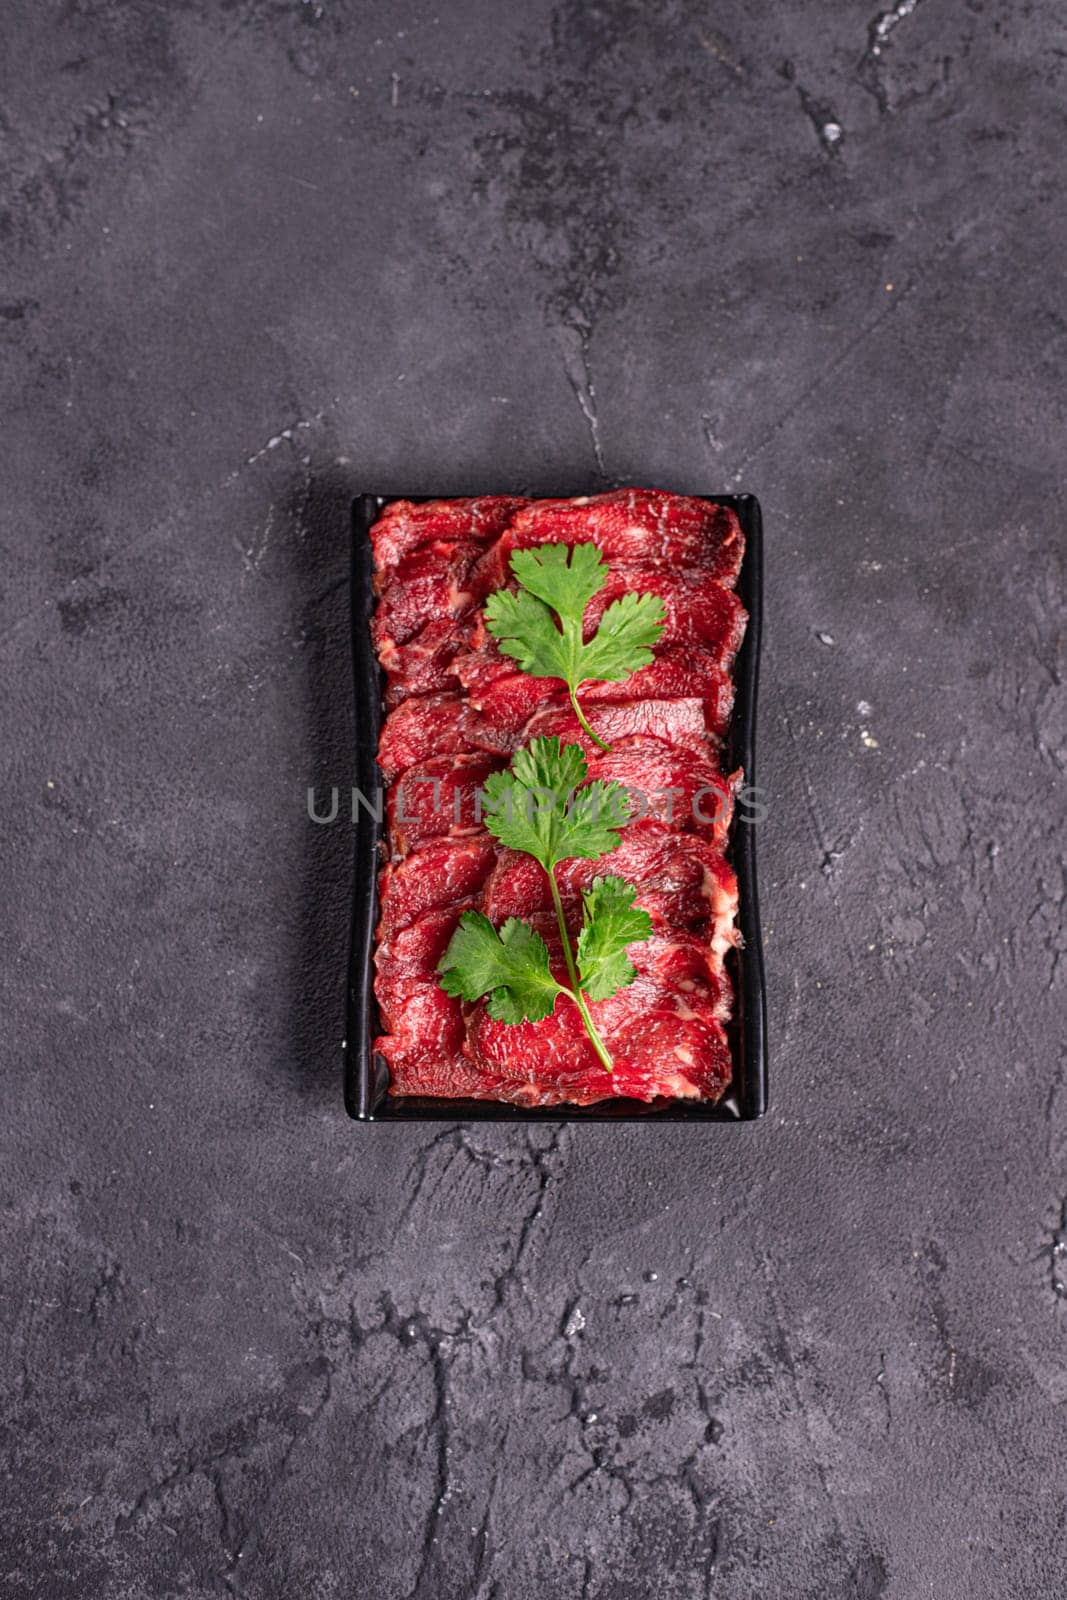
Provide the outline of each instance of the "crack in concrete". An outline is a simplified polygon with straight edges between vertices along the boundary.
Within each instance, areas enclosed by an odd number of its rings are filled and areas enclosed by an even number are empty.
[[[711,1519],[710,1512],[712,1501],[696,1480],[693,1467],[694,1453],[683,1462],[680,1474],[680,1480],[688,1495],[693,1507],[695,1523],[695,1534],[698,1545],[703,1546],[702,1569],[702,1592],[705,1600],[711,1593],[718,1566],[721,1536],[721,1523]]]
[[[586,324],[565,320],[561,325],[564,336],[564,370],[586,423],[598,475],[603,479],[607,478],[601,441],[595,390],[589,356],[591,330]]]
[[[528,1156],[534,1151],[528,1144],[523,1153],[499,1152],[480,1148],[472,1142],[471,1130],[465,1123],[447,1128],[433,1137],[415,1153],[412,1163],[414,1182],[412,1191],[401,1212],[398,1225],[403,1227],[411,1218],[432,1180],[431,1165],[435,1153],[443,1148],[449,1151],[442,1170],[437,1174],[433,1192],[445,1178],[453,1161],[461,1154],[486,1173],[499,1170],[519,1171],[529,1166]],[[539,1166],[542,1157],[534,1154],[535,1171]]]
[[[576,1424],[577,1443],[588,1463],[562,1485],[556,1504],[564,1504],[585,1485],[600,1478],[618,1486],[622,1497],[614,1516],[624,1517],[644,1503],[649,1491],[682,1489],[693,1509],[693,1533],[702,1581],[699,1593],[709,1595],[721,1558],[721,1522],[714,1514],[720,1498],[717,1487],[705,1488],[700,1479],[700,1466],[706,1451],[719,1443],[723,1429],[713,1414],[707,1391],[698,1370],[706,1332],[707,1291],[693,1286],[689,1277],[678,1278],[673,1297],[659,1318],[660,1323],[691,1296],[695,1307],[693,1357],[685,1366],[692,1370],[700,1414],[706,1424],[679,1462],[653,1471],[640,1461],[621,1461],[615,1450],[629,1434],[604,1439],[602,1428],[612,1425],[602,1416],[589,1392],[589,1383],[603,1383],[606,1373],[592,1365],[587,1378],[580,1369],[584,1346],[584,1326],[577,1327],[566,1309],[556,1338],[564,1341],[563,1356],[542,1373],[524,1361],[523,1378],[562,1386],[568,1401],[562,1421]],[[669,1412],[655,1410],[655,1401],[666,1401],[673,1410],[674,1392],[669,1390],[647,1400],[641,1410],[661,1421]],[[580,1289],[567,1298],[567,1309],[586,1297]],[[592,1562],[585,1579],[592,1581]]]
[[[878,13],[868,24],[866,48],[859,64],[858,75],[862,87],[875,98],[881,113],[888,113],[890,109],[889,96],[881,77],[881,59],[883,51],[890,45],[892,35],[899,25],[916,10],[920,0],[897,0],[896,4],[888,10]]]
[[[811,123],[820,144],[827,155],[837,158],[844,140],[844,129],[837,115],[829,103],[817,98],[804,86],[796,81],[794,64],[787,60],[781,70],[783,77],[794,86],[803,112]]]
[[[716,431],[718,424],[717,420],[707,413],[701,413],[702,434],[708,448],[718,454],[722,453],[724,446]]]
[[[701,1371],[701,1365],[706,1339],[707,1307],[707,1291],[697,1288],[694,1293],[694,1304],[696,1311],[694,1326],[693,1354],[690,1364],[693,1372],[698,1408],[705,1420],[704,1441],[713,1446],[718,1445],[723,1433],[723,1425],[714,1412]]]
[[[433,1498],[427,1514],[415,1583],[410,1593],[410,1600],[423,1600],[439,1593],[439,1586],[431,1574],[436,1562],[437,1532],[445,1506],[450,1498],[450,1444],[448,1356],[443,1349],[444,1341],[454,1336],[430,1323],[425,1313],[418,1309],[406,1316],[401,1316],[390,1294],[386,1290],[381,1297],[383,1312],[382,1329],[397,1338],[403,1345],[420,1342],[428,1353],[432,1382],[433,1406],[426,1423],[426,1434],[434,1438]]]
[[[170,1490],[179,1484],[198,1475],[203,1477],[210,1486],[219,1513],[219,1537],[226,1563],[219,1575],[229,1588],[233,1567],[246,1536],[236,1531],[241,1526],[236,1512],[229,1504],[223,1473],[228,1463],[247,1461],[259,1442],[258,1422],[272,1420],[266,1413],[262,1418],[252,1420],[250,1436],[225,1441],[213,1449],[188,1451],[157,1481],[146,1486],[136,1498],[129,1512],[119,1514],[115,1519],[116,1534],[140,1520],[152,1508],[162,1502]]]
[[[505,1307],[508,1291],[513,1284],[521,1284],[521,1268],[538,1222],[543,1215],[545,1199],[553,1176],[549,1159],[559,1151],[568,1125],[561,1123],[556,1126],[546,1146],[537,1146],[528,1136],[527,1147],[533,1163],[533,1169],[536,1179],[536,1188],[532,1205],[522,1220],[511,1259],[493,1279],[494,1300],[490,1315]]]
[[[789,1378],[817,1477],[829,1512],[836,1542],[847,1562],[854,1582],[858,1582],[857,1563],[850,1553],[844,1535],[838,1504],[832,1489],[825,1463],[817,1449],[807,1402],[801,1389],[798,1369],[776,1291],[773,1262],[769,1254],[764,1254],[761,1261],[780,1351]]]
[[[263,1525],[278,1489],[288,1476],[290,1463],[299,1445],[315,1426],[328,1407],[332,1398],[333,1365],[325,1354],[319,1358],[325,1379],[322,1395],[308,1415],[302,1426],[295,1430],[285,1448],[265,1490],[233,1551],[225,1581],[230,1592],[236,1594],[239,1586],[238,1564],[257,1549],[262,1533]],[[216,1471],[213,1478],[218,1487],[219,1503],[226,1509],[221,1473]]]
[[[1044,1119],[1046,1126],[1046,1155],[1051,1160],[1054,1153],[1056,1124],[1055,1112],[1059,1096],[1063,1089],[1067,1070],[1067,1053],[1061,1053],[1057,1066],[1049,1087],[1044,1106]]]
[[[398,1230],[406,1226],[420,1200],[429,1180],[429,1172],[432,1155],[442,1146],[453,1145],[453,1156],[460,1149],[466,1149],[463,1138],[464,1131],[461,1127],[447,1128],[432,1138],[415,1152],[412,1163],[414,1178],[413,1189],[400,1214],[397,1225]],[[445,1169],[450,1165],[452,1156],[450,1156]]]
[[[28,171],[18,180],[8,200],[13,209],[24,203],[28,210],[37,210],[46,195],[50,197],[59,221],[70,222],[73,212],[64,182],[70,170],[82,156],[99,154],[113,149],[125,155],[129,152],[142,120],[136,113],[142,108],[124,92],[108,91],[101,100],[87,106],[82,116],[72,123],[66,138],[51,150],[46,150],[39,164]]]
[[[878,1389],[885,1407],[885,1431],[887,1436],[891,1430],[892,1422],[892,1410],[891,1399],[886,1380],[885,1354],[883,1350],[879,1357],[880,1362],[879,1369],[875,1376],[874,1382]]]
[[[490,1537],[493,1512],[506,1460],[511,1429],[510,1420],[506,1425],[498,1447],[497,1462],[490,1485],[481,1519],[473,1533],[473,1544],[475,1552],[475,1565],[469,1588],[473,1600],[477,1600],[491,1569],[493,1553]],[[497,1581],[493,1580],[489,1592],[490,1596],[497,1588]]]
[[[781,685],[781,680],[776,670],[775,675],[785,728],[796,753],[797,764],[800,771],[805,798],[822,864],[832,856],[832,848],[816,804],[814,787]],[[843,942],[854,980],[858,983],[860,979],[859,961],[853,942],[851,930],[844,909],[840,889],[831,873],[823,873],[841,929]]]
[[[797,85],[797,93],[803,110],[815,130],[819,142],[828,155],[835,158],[839,155],[844,139],[844,129],[832,107],[826,102],[818,100],[801,85]]]
[[[332,1399],[335,1363],[323,1346],[322,1334],[328,1320],[325,1316],[311,1326],[319,1352],[303,1371],[317,1383],[322,1379],[322,1391],[306,1410],[293,1400],[290,1386],[258,1413],[236,1421],[218,1442],[184,1451],[164,1476],[142,1489],[128,1512],[115,1517],[115,1534],[135,1524],[153,1508],[161,1504],[174,1486],[199,1475],[208,1483],[217,1509],[224,1562],[213,1576],[229,1594],[238,1594],[240,1582],[239,1564],[258,1548],[267,1515],[278,1491],[289,1475],[290,1464],[298,1447],[316,1426]],[[232,1465],[251,1461],[273,1426],[289,1434],[275,1463],[269,1470],[266,1483],[247,1514],[242,1514],[234,1503],[227,1485],[227,1469]],[[352,1346],[357,1349],[360,1341],[354,1337]]]
[[[326,413],[319,411],[310,418],[295,421],[267,439],[264,445],[246,458],[245,465],[250,466],[257,463],[285,443],[296,445],[296,434],[302,431],[310,430],[324,421]]]
[[[887,303],[873,316],[834,354],[805,387],[785,408],[767,431],[739,462],[733,476],[734,486],[741,483],[745,470],[766,448],[818,390],[867,340],[881,325],[914,291],[925,278],[925,273],[922,278],[915,277],[887,299]],[[930,265],[934,265],[943,252],[932,258]]]
[[[1049,1263],[1049,1284],[1054,1297],[1059,1300],[1067,1300],[1067,1196],[1060,1204],[1057,1224],[1052,1230],[1050,1243],[1044,1247],[1041,1253],[1048,1256]]]

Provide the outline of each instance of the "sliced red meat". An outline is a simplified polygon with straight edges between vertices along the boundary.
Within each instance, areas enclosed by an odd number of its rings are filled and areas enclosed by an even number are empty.
[[[610,1078],[586,1034],[575,1005],[561,995],[551,1016],[542,1020],[512,1025],[494,1021],[481,1001],[469,1010],[464,1050],[469,1060],[481,1069],[494,1096],[518,1104],[553,1104],[560,1088],[585,1079],[608,1082],[606,1092],[611,1093]]]
[[[485,1073],[485,1093],[516,1105],[592,1104],[619,1096],[649,1101],[665,1096],[675,1098],[717,1098],[732,1075],[729,1047],[713,1002],[669,988],[644,975],[590,1011],[613,1057],[614,1070],[608,1073],[592,1048],[574,1003],[561,996],[552,1015],[540,1022],[509,1025],[494,1021],[480,1002],[467,1017],[465,1055]]]
[[[588,705],[586,716],[598,737],[613,746],[622,741],[649,735],[679,750],[687,750],[702,760],[715,762],[715,750],[706,733],[702,701],[696,699]],[[459,732],[466,748],[510,755],[540,736],[557,736],[563,744],[578,743],[589,758],[600,748],[584,731],[565,694],[542,704],[519,730],[504,726],[469,711]]]
[[[454,1097],[469,1092],[461,1086],[466,1078],[480,1084],[483,1076],[471,1068],[463,1054],[465,1023],[461,1002],[446,995],[434,977],[396,983],[378,997],[383,1034],[374,1041],[373,1049],[384,1057],[390,1073],[392,1094],[446,1094]]]
[[[389,712],[381,732],[377,757],[378,764],[387,782],[391,782],[412,766],[435,755],[444,756],[470,751],[472,747],[465,731],[468,718],[467,701],[457,692],[411,697]]]
[[[650,913],[655,928],[689,930],[699,935],[718,969],[737,936],[734,924],[738,895],[736,876],[718,848],[694,834],[678,832],[662,822],[650,821],[629,824],[622,830],[619,847],[600,862],[569,861],[557,868],[557,879],[564,901],[575,900],[597,877],[609,872],[638,887],[637,904]],[[494,883],[503,866],[501,854],[489,883]]]
[[[377,645],[379,658],[388,676],[385,704],[389,709],[410,697],[458,689],[459,683],[453,666],[464,647],[464,634],[472,619],[473,614],[457,621],[446,618],[426,624],[413,639],[401,646],[389,641]]]
[[[446,995],[438,980],[437,967],[460,917],[459,909],[429,912],[377,947],[375,991],[385,1036],[374,1044],[385,1055],[393,1072],[416,1070],[420,1062],[431,1063],[460,1054],[465,1033],[461,1002]]]
[[[510,916],[531,922],[535,917],[552,912],[552,899],[546,875],[540,864],[529,855],[509,850],[500,850],[484,885],[482,910],[497,928]],[[606,857],[601,865],[604,873],[611,872],[610,857]]]
[[[621,683],[592,683],[582,687],[581,698],[586,705],[611,704],[627,701],[668,699],[699,696],[704,704],[705,725],[709,733],[720,738],[727,729],[735,695],[732,679],[717,662],[713,653],[700,648],[677,646],[657,647],[655,660]],[[467,690],[470,706],[479,713],[485,724],[505,731],[522,728],[550,695],[555,700],[567,695],[562,679],[536,679],[517,671],[513,661],[501,655],[495,643],[459,653],[454,664],[455,675]]]
[[[581,689],[581,699],[588,705],[608,704],[626,699],[663,700],[699,696],[703,703],[706,730],[713,736],[721,737],[727,729],[734,702],[734,686],[731,678],[716,661],[713,653],[697,647],[658,646],[652,664],[636,672],[624,683],[596,683]]]
[[[455,668],[457,679],[467,693],[472,707],[481,712],[494,708],[500,721],[521,727],[547,695],[567,692],[563,680],[552,678],[535,678],[519,671],[514,661],[501,655],[495,641],[483,638],[477,648],[466,648],[456,662]]]
[[[662,822],[629,823],[622,831],[617,849],[596,861],[570,860],[556,868],[556,877],[571,933],[576,935],[581,919],[580,895],[599,877],[611,874],[634,884],[638,891],[636,904],[650,913],[655,930],[682,930],[698,936],[716,971],[720,971],[725,954],[739,939],[735,924],[738,891],[736,877],[719,850],[695,834],[678,832]],[[545,873],[532,858],[513,851],[500,851],[484,884],[483,909],[496,926],[511,916],[530,921],[551,911],[552,903]]]
[[[714,654],[697,647],[660,646],[652,663],[634,674],[623,683],[594,683],[582,689],[581,698],[586,705],[612,704],[624,700],[667,700],[698,696],[703,703],[705,728],[712,736],[721,737],[727,729],[734,702],[734,687],[731,677],[716,662]]]
[[[589,757],[599,750],[580,725],[565,694],[540,707],[521,728],[502,727],[473,712],[466,698],[454,692],[409,698],[387,716],[380,740],[377,762],[389,783],[412,766],[435,755],[473,755],[479,751],[508,756],[538,736],[556,735],[564,743],[578,743]],[[687,750],[703,761],[715,762],[715,753],[705,730],[703,702],[693,699],[590,705],[588,715],[595,732],[609,744],[641,736],[652,736],[678,750]]]
[[[663,630],[654,649],[654,661],[620,684],[596,684],[588,692],[605,701],[649,695],[699,694],[710,701],[718,732],[726,725],[733,699],[729,670],[744,636],[747,613],[736,595],[700,569],[676,573],[626,566],[610,570],[605,585],[586,608],[584,633],[587,640],[594,633],[607,606],[627,592],[654,593],[662,598],[666,611]],[[468,620],[462,653],[457,654],[455,672],[478,709],[491,707],[494,687],[503,679],[521,677],[510,658],[505,657],[486,628],[484,615],[480,610]],[[500,707],[506,713],[512,697],[523,695],[519,684],[507,684]],[[563,687],[560,680],[531,678],[528,682],[554,688]]]
[[[697,567],[731,587],[736,580],[744,553],[744,538],[735,512],[700,499],[654,491],[630,489],[571,500],[535,500],[514,516],[496,544],[487,552],[477,575],[485,594],[506,584],[510,576],[510,557],[512,550],[550,543],[595,543],[611,565],[622,562],[666,570]]]
[[[734,797],[741,780],[740,772],[726,778],[709,764],[649,737],[623,741],[609,753],[597,753],[588,763],[587,780],[616,781],[629,790],[633,798],[632,818],[636,822],[647,817],[667,822],[677,830],[698,833],[720,849],[725,843],[732,818]]]
[[[450,1054],[427,1052],[408,1040],[386,1035],[374,1041],[374,1047],[384,1058],[389,1070],[389,1095],[402,1097],[427,1096],[436,1099],[491,1099],[496,1097],[485,1073],[472,1063],[458,1050]]]
[[[393,984],[415,978],[436,978],[437,966],[462,915],[458,907],[433,910],[421,916],[387,943],[380,945],[376,953],[377,986],[386,991]]]
[[[395,565],[413,551],[436,540],[471,540],[484,547],[501,533],[514,513],[527,504],[521,497],[488,496],[471,498],[417,502],[397,500],[390,503],[369,532],[376,565],[382,571]]]
[[[729,1017],[732,996],[729,984],[704,942],[696,935],[673,930],[666,933],[654,934],[647,940],[630,947],[629,956],[639,975],[637,982],[647,980],[658,989],[677,997],[672,1004],[681,1016],[688,1010],[705,1022],[709,1020],[724,1021]]]
[[[637,984],[602,1004],[617,1007],[617,1018],[610,1027],[603,1018],[599,1024],[614,1059],[621,1086],[630,1074],[644,1077],[644,1091],[628,1087],[624,1092],[646,1097],[718,1099],[732,1079],[732,1059],[725,1031],[717,1018],[689,1014],[673,1002],[661,1004],[639,993]],[[590,1100],[597,1089],[595,1079],[589,1086]]]
[[[387,827],[396,855],[404,856],[433,840],[447,837],[456,839],[480,833],[483,829],[480,799],[486,776],[502,767],[503,762],[488,756],[439,757],[419,763],[408,770],[388,792],[386,804]]]
[[[388,1056],[391,1049],[404,1049],[411,1058],[455,1054],[462,1049],[464,1037],[464,1018],[461,1003],[447,995],[434,976],[385,983],[376,990],[384,1036],[374,1046]]]
[[[469,585],[468,578],[481,547],[468,543],[433,543],[406,557],[388,574],[381,591],[372,625],[372,637],[380,655],[386,650],[407,644],[429,623],[446,618],[455,619],[472,610],[480,597]]]
[[[443,908],[468,909],[475,906],[498,855],[496,843],[486,835],[464,840],[448,840],[427,845],[415,855],[387,865],[382,871],[379,884],[380,919],[376,935],[379,946],[386,944],[426,913]]]
[[[615,704],[597,704],[588,708],[587,719],[599,738],[613,747],[634,739],[652,738],[677,751],[689,751],[704,763],[712,757],[704,721],[703,704],[699,699],[633,701]],[[519,747],[540,736],[557,736],[562,744],[580,743],[588,759],[599,753],[599,748],[584,731],[569,703],[565,702],[537,712],[525,726],[518,740]]]
[[[747,613],[736,595],[699,569],[691,569],[681,572],[662,572],[647,568],[619,567],[609,572],[605,586],[590,602],[585,614],[586,636],[590,635],[609,604],[628,592],[658,594],[666,607],[666,617],[658,645],[700,646],[711,654],[718,665],[728,668],[743,639]]]

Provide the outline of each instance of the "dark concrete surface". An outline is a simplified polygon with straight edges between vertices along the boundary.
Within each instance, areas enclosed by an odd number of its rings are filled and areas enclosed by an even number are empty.
[[[0,449],[3,1044],[0,1593],[99,1600],[211,1595],[582,1600],[1061,1596],[1067,1555],[1067,1081],[1064,1074],[1064,278],[1065,33],[1055,0],[921,0],[884,14],[858,3],[295,0],[18,0],[0,18]],[[758,493],[768,528],[768,624],[759,749],[772,809],[761,842],[772,1030],[772,1112],[751,1127],[355,1127],[341,1111],[339,1061],[351,832],[307,822],[306,786],[350,782],[345,513],[353,491],[567,490],[615,480]]]

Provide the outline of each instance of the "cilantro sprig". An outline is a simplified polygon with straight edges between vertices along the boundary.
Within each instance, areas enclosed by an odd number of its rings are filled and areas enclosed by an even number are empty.
[[[548,877],[569,983],[561,984],[551,974],[548,949],[539,933],[521,920],[510,917],[497,931],[482,912],[465,911],[439,964],[441,987],[450,995],[472,1002],[488,995],[487,1008],[493,1019],[510,1024],[550,1016],[561,993],[574,1003],[599,1059],[610,1073],[614,1064],[589,1012],[588,999],[602,1000],[633,981],[636,972],[626,953],[628,945],[648,939],[652,929],[649,914],[634,904],[637,889],[616,876],[599,877],[583,895],[583,920],[575,954],[566,925],[554,868],[566,859],[595,859],[615,849],[629,813],[628,796],[619,784],[597,781],[580,787],[588,770],[580,745],[561,746],[557,737],[542,737],[517,753],[508,771],[492,775],[485,784],[486,826],[505,846],[534,856]]]
[[[463,914],[442,961],[441,986],[449,995],[472,1001],[488,994],[487,1008],[493,1019],[514,1025],[525,1020],[540,1020],[552,1013],[561,988],[550,973],[548,949],[540,935],[523,921],[510,917],[497,932],[485,914],[469,910]]]
[[[536,677],[560,678],[566,683],[572,708],[582,728],[602,750],[611,748],[590,727],[577,696],[581,684],[593,681],[621,682],[653,660],[651,648],[662,632],[666,609],[660,596],[628,592],[607,606],[592,639],[583,642],[583,614],[590,600],[604,587],[608,570],[596,545],[587,543],[570,546],[552,543],[511,553],[511,571],[522,587],[515,593],[502,589],[489,596],[485,609],[487,626],[503,653],[516,660],[522,671]]]

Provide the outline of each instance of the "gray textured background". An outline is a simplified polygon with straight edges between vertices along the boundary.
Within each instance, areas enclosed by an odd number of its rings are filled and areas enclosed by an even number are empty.
[[[1065,38],[1053,0],[923,0],[881,20],[869,1],[390,2],[22,0],[4,7],[0,56],[0,408],[3,1075],[0,1344],[3,1594],[96,1600],[215,1595],[412,1600],[1059,1596],[1067,1554],[1067,1089],[1062,1048],[1064,924],[1063,455]],[[357,1127],[343,1117],[337,1076],[351,833],[306,821],[306,785],[350,781],[345,508],[354,490],[574,489],[614,480],[759,493],[768,525],[769,590],[759,775],[773,796],[761,846],[772,1018],[772,1113],[754,1128]]]

